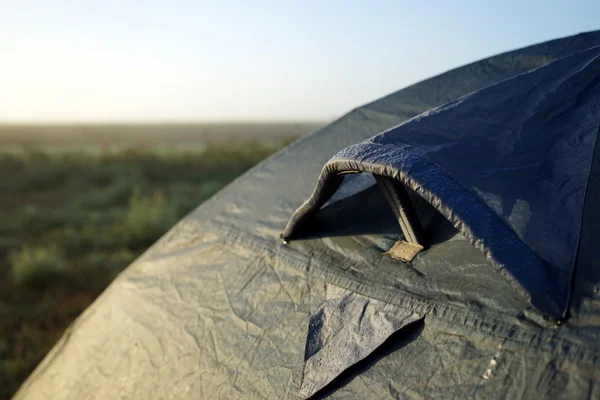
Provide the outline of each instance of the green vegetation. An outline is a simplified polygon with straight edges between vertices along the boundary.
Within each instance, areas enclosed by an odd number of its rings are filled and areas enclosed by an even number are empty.
[[[0,282],[0,398],[10,397],[62,334],[65,328],[95,299],[114,277],[187,213],[243,172],[285,144],[271,140],[265,143],[239,141],[236,146],[204,143],[190,148],[130,148],[84,151],[60,149],[40,150],[21,148],[0,151],[0,271],[4,277]]]
[[[15,285],[22,286],[26,286],[35,289],[40,289],[49,284],[54,280],[60,278],[65,268],[65,262],[64,258],[56,246],[38,247],[33,248],[26,245],[19,251],[12,253],[10,257],[10,261]]]

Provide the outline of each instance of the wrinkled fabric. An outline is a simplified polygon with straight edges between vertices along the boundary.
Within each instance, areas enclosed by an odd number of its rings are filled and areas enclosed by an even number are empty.
[[[282,245],[279,235],[295,209],[309,196],[323,166],[336,152],[388,129],[416,115],[497,82],[600,44],[600,32],[592,32],[533,46],[485,59],[434,77],[355,110],[261,163],[187,216],[120,276],[73,324],[18,392],[15,399],[150,399],[292,399],[299,395],[305,363],[306,339],[311,319],[326,299],[325,286],[331,285],[386,305],[393,313],[415,313],[423,318],[400,329],[370,353],[323,388],[314,398],[402,399],[457,399],[600,398],[597,382],[600,363],[600,296],[593,291],[600,281],[595,248],[597,201],[586,196],[581,244],[575,275],[577,299],[571,306],[571,317],[559,325],[545,318],[524,299],[444,217],[427,223],[436,231],[430,247],[417,255],[412,263],[402,263],[384,255],[401,236],[398,225],[378,190],[363,189],[360,177],[346,176],[345,182],[357,180],[357,186],[341,195],[315,216],[315,229],[307,238]],[[593,168],[596,185],[588,185],[589,194],[597,193],[600,168]],[[340,328],[356,331],[355,324]]]
[[[180,236],[149,253],[107,289],[95,304],[109,302],[106,307],[91,306],[69,330],[46,359],[53,367],[37,369],[33,386],[25,385],[20,395],[30,398],[49,399],[112,399],[119,398],[158,399],[162,398],[241,399],[253,398],[274,399],[294,399],[299,389],[302,371],[306,327],[310,317],[325,298],[324,283],[311,277],[304,271],[278,262],[270,250],[235,242],[235,237],[207,234],[194,236],[193,245]]]
[[[523,344],[515,349],[510,340],[442,327],[425,321],[424,325],[418,325],[406,335],[387,345],[377,357],[338,384],[326,390],[322,397],[317,395],[314,399],[413,399],[417,400],[434,399],[593,399],[600,398],[600,370],[591,364],[577,363],[535,351]]]
[[[299,393],[300,398],[309,398],[322,389],[346,370],[367,357],[392,335],[399,330],[420,319],[419,315],[398,307],[329,285],[327,289],[326,300],[311,317],[306,341],[305,360],[302,383]]]
[[[556,318],[565,318],[570,297],[571,279],[578,247],[584,200],[600,122],[600,47],[595,47],[461,98],[440,108],[432,110],[364,142],[342,150],[326,164],[313,195],[295,213],[282,235],[287,239],[300,235],[300,231],[339,187],[348,171],[366,172],[398,179],[423,197],[447,218],[477,247],[481,249],[495,267],[518,285],[524,295],[541,311]]]

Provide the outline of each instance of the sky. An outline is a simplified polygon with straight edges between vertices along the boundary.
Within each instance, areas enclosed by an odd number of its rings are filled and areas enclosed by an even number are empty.
[[[488,56],[543,41],[600,28],[600,1],[460,1],[348,1],[326,0],[232,1],[174,0],[168,1],[60,0],[0,0],[0,122],[80,122],[137,121],[153,122],[204,121],[328,121],[356,107],[431,76]]]

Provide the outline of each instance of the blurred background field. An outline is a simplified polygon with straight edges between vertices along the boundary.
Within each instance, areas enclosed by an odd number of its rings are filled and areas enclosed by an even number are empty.
[[[60,337],[65,329],[103,290],[121,271],[185,215],[243,172],[296,138],[315,130],[320,124],[304,123],[268,124],[89,125],[35,126],[17,125],[0,127],[0,271],[3,277],[0,281],[0,398],[9,397]]]

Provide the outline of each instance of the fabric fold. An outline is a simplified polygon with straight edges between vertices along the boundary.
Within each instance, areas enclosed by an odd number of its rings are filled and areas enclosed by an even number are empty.
[[[327,298],[311,317],[308,330],[302,383],[298,398],[307,399],[323,389],[351,367],[365,359],[385,342],[392,334],[423,318],[409,310],[360,295],[328,284],[327,289]]]

